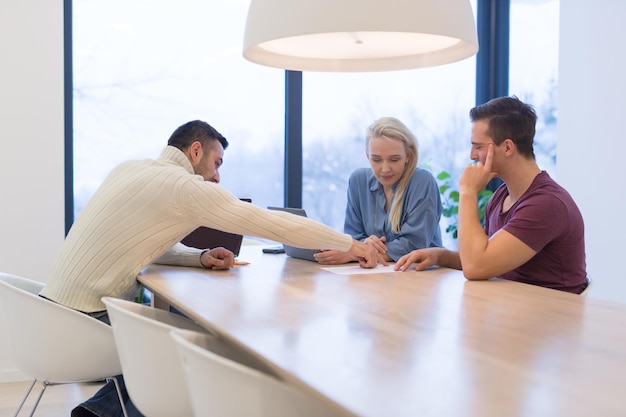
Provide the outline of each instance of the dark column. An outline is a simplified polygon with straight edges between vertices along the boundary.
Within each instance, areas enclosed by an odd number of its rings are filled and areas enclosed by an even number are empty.
[[[509,38],[510,6],[509,1],[497,0],[478,0],[477,15],[477,22],[479,45],[479,50],[476,60],[476,105],[482,104],[493,98],[508,95],[509,69]]]
[[[65,234],[67,235],[73,223],[74,217],[74,206],[73,167],[74,163],[73,158],[73,70],[72,25],[72,0],[64,0],[64,106],[64,176],[65,226]]]
[[[302,177],[303,173],[302,130],[302,72],[286,70],[285,75],[285,145],[284,168],[284,203],[285,207],[302,208]]]
[[[476,105],[482,104],[493,98],[509,95],[509,43],[510,21],[510,0],[477,0],[477,27],[479,43],[479,50],[476,61]],[[486,189],[494,191],[502,184],[502,179],[496,178],[487,183]]]

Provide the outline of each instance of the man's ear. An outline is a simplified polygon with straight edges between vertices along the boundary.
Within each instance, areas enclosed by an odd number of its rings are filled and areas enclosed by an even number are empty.
[[[510,155],[512,152],[512,151],[516,149],[516,146],[514,142],[510,139],[505,139],[502,144],[503,146],[504,151],[506,155]]]
[[[194,163],[201,159],[201,158],[203,154],[203,149],[201,144],[199,141],[195,141],[189,146],[188,151],[188,156],[192,162],[193,163]]]

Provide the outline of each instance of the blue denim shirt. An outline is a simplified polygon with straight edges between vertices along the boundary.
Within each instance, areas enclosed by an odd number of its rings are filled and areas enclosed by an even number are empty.
[[[413,250],[430,247],[442,247],[441,232],[439,224],[442,212],[441,198],[436,180],[429,171],[417,167],[408,185],[403,204],[400,233],[396,234],[392,230],[388,214],[385,210],[385,198],[383,189],[370,168],[361,168],[354,171],[349,178],[346,214],[344,228],[344,232],[351,235],[356,240],[363,240],[371,235],[380,237],[385,236],[388,250],[388,256],[395,260]]]

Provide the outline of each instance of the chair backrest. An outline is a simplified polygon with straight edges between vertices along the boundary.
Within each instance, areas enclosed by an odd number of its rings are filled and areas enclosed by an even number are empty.
[[[587,283],[587,287],[580,293],[580,295],[585,296],[587,296],[589,291],[592,286],[593,282],[590,276],[587,276],[586,279]]]
[[[340,407],[320,400],[316,400],[268,373],[269,369],[259,360],[248,354],[244,364],[240,362],[241,355],[233,356],[230,349],[214,336],[187,330],[173,330],[170,335],[177,344],[182,368],[185,376],[195,417],[213,416],[228,417],[291,417],[295,416],[312,417],[349,416],[353,415]]]
[[[59,383],[89,381],[121,374],[121,367],[110,326],[79,312],[38,296],[44,284],[36,281],[5,273],[0,273],[0,303],[4,310],[14,361],[21,371],[38,380]]]
[[[133,302],[105,296],[102,300],[106,306],[120,358],[125,384],[131,399],[140,412],[148,417],[182,417],[191,416],[192,412],[175,344],[169,334],[171,330],[181,328],[203,332],[202,328],[195,323],[179,315]]]

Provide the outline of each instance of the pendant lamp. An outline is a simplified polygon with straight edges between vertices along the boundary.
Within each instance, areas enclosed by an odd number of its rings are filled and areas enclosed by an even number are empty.
[[[359,72],[392,71],[435,66],[458,61],[476,54],[478,45],[474,15],[469,0],[251,0],[245,30],[243,55],[247,60],[266,66],[298,71]]]

